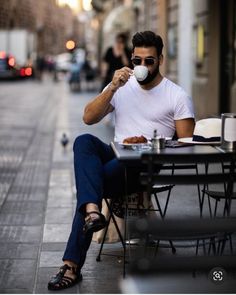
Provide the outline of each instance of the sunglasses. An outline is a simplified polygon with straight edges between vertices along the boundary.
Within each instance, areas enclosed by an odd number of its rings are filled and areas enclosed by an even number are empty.
[[[146,57],[148,58],[144,58],[144,61],[146,65],[150,65],[149,66],[154,64],[156,59],[157,58],[151,57]],[[132,63],[135,65],[141,65],[143,59],[139,57],[135,57],[131,59]]]

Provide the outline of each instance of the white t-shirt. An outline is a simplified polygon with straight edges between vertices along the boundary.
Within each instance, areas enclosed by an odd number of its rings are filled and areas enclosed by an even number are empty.
[[[147,138],[152,138],[154,130],[157,129],[157,134],[167,137],[172,137],[175,132],[175,120],[179,120],[187,118],[194,118],[194,113],[192,100],[181,87],[172,82],[166,78],[163,78],[160,84],[149,90],[142,89],[134,76],[131,76],[126,84],[118,89],[112,98],[111,103],[114,108],[115,118],[115,141],[122,142],[124,138],[143,135]]]

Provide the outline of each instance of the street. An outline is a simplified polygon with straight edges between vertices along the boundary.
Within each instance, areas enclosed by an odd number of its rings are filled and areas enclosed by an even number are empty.
[[[70,231],[76,203],[73,164],[73,154],[72,149],[74,140],[79,134],[91,133],[108,143],[113,139],[113,129],[107,118],[95,125],[88,126],[83,123],[82,118],[84,107],[91,98],[95,96],[97,92],[71,92],[65,79],[60,79],[56,84],[47,73],[42,81],[31,80],[7,81],[0,83],[0,246],[0,293],[54,293],[47,290],[47,284],[51,276],[57,273]],[[104,245],[104,253],[117,254],[119,256],[102,256],[101,262],[95,261],[100,245],[92,241],[85,264],[82,270],[83,281],[71,288],[62,291],[65,293],[121,293],[119,286],[122,275],[122,248],[120,243]],[[176,212],[180,217],[199,216],[199,209],[197,187],[185,186],[176,186],[171,195],[167,216],[176,216]],[[185,247],[179,248],[176,255],[190,253],[194,250],[193,243]],[[61,144],[61,139],[64,132],[69,139],[69,144],[64,148]],[[206,200],[202,215],[209,216],[208,204]],[[159,194],[161,206],[165,204],[166,194]],[[171,249],[160,248],[159,255],[169,253]],[[236,211],[236,204],[232,203],[232,212]],[[219,206],[219,212],[222,212],[223,202]]]
[[[75,207],[75,193],[73,171],[73,156],[72,149],[74,138],[80,134],[87,132],[97,135],[103,140],[109,143],[113,136],[113,130],[106,121],[93,126],[86,126],[82,121],[82,115],[85,104],[97,93],[71,93],[66,82],[62,79],[57,83],[53,82],[50,76],[45,75],[42,83],[34,80],[0,82],[0,215],[0,259],[1,263],[0,278],[0,293],[48,293],[47,286],[49,278],[57,272],[59,267],[70,229]],[[110,293],[119,292],[117,279],[121,274],[121,265],[116,261],[117,268],[114,268],[114,258],[103,258],[101,264],[95,261],[100,246],[96,243],[92,243],[83,272],[84,279],[82,283],[63,292],[74,293]],[[60,142],[63,132],[69,137],[69,145],[64,149]],[[103,279],[107,277],[107,271],[109,275],[109,282]],[[113,265],[113,273],[109,272],[111,265]]]

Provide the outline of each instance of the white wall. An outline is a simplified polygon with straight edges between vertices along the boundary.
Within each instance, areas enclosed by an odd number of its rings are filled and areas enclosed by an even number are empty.
[[[193,60],[193,19],[194,21],[193,13],[194,9],[193,8],[193,1],[189,0],[179,0],[179,5],[178,28],[178,42],[179,40],[178,49],[178,84],[183,87],[188,94],[192,96],[192,85],[194,65]]]

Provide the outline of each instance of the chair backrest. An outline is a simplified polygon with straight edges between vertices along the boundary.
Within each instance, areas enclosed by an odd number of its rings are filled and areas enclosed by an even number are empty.
[[[224,188],[225,196],[228,201],[228,205],[226,209],[225,214],[229,216],[231,209],[231,201],[233,197],[234,188],[234,184],[236,181],[236,153],[183,153],[156,153],[144,153],[142,156],[142,163],[146,166],[146,170],[140,174],[140,178],[142,185],[146,185],[148,195],[151,196],[151,189],[154,184],[162,184],[169,185],[167,184],[182,185],[198,185],[221,184]],[[190,171],[189,169],[183,170],[182,168],[179,174],[178,166],[183,168],[191,165],[201,166],[205,167],[205,169],[197,169]],[[164,174],[160,172],[164,171],[170,165],[174,166],[175,173],[169,174]],[[209,169],[212,164],[216,167],[217,163],[220,169]],[[222,167],[226,167],[226,169],[222,169]],[[203,170],[203,173],[198,171]]]
[[[233,191],[233,184],[236,180],[235,161],[236,155],[227,153],[211,154],[166,154],[148,153],[142,155],[142,163],[146,165],[147,169],[146,171],[141,173],[140,178],[142,184],[147,186],[147,191],[151,194],[151,187],[155,184],[178,184],[182,185],[203,184],[215,184],[219,183],[223,184],[227,184],[227,194],[229,198]],[[222,165],[222,164],[227,163],[227,167],[230,167],[223,174],[222,170],[215,172],[216,171],[211,172],[208,168],[208,172],[196,173],[196,170],[191,174],[189,170],[181,171],[181,173],[175,172],[174,175],[166,175],[160,174],[163,164],[171,164],[178,165],[193,164],[197,165],[201,164],[205,165],[216,164]]]

